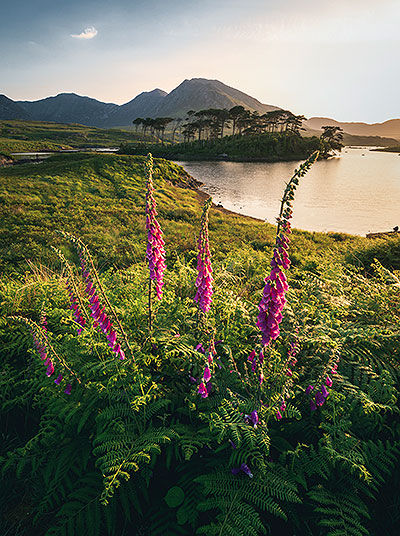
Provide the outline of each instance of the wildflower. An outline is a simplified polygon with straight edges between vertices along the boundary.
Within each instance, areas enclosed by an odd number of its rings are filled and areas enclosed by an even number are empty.
[[[194,348],[201,353],[205,354],[205,350],[202,344],[200,343]]]
[[[276,416],[277,420],[281,420],[282,419],[282,415],[280,411],[278,410],[276,414]]]
[[[286,405],[285,401],[283,399],[280,406],[280,412],[284,412],[285,411],[287,406]]]
[[[67,384],[66,389],[64,391],[65,394],[70,395],[71,393],[72,386],[71,384]]]
[[[208,392],[206,387],[204,383],[202,382],[201,382],[198,387],[198,395],[199,393],[202,397],[203,398],[207,398],[209,393]]]
[[[61,383],[62,379],[63,378],[61,374],[60,373],[54,381],[57,384],[55,385],[59,385]]]
[[[197,379],[191,375],[189,375],[189,378],[190,382],[194,384],[197,383]]]
[[[197,290],[194,300],[197,302],[200,309],[203,313],[207,313],[211,307],[213,291],[212,286],[213,282],[211,260],[211,255],[209,247],[208,226],[208,213],[212,201],[210,197],[205,202],[201,219],[201,225],[198,243],[198,250],[197,265],[198,275],[195,283]]]
[[[288,269],[290,265],[288,253],[290,240],[288,236],[291,232],[291,228],[289,220],[292,216],[291,201],[294,197],[294,192],[297,186],[299,177],[302,177],[315,161],[318,155],[316,151],[309,158],[294,174],[287,185],[282,200],[280,213],[277,219],[278,225],[273,256],[270,264],[271,270],[268,276],[264,279],[265,285],[262,298],[259,304],[259,312],[257,320],[257,325],[262,333],[262,345],[268,345],[273,340],[277,339],[280,333],[279,325],[283,319],[282,312],[286,303],[286,299],[285,295],[288,289],[287,279],[284,270]]]
[[[322,392],[317,392],[315,396],[315,402],[317,406],[322,406],[325,402],[325,397]]]
[[[310,385],[306,388],[305,393],[307,395],[309,395],[314,388],[312,385]]]
[[[324,385],[322,385],[321,390],[322,395],[326,400],[327,396],[328,398],[329,392]]]
[[[46,374],[49,378],[54,372],[54,366],[51,360],[50,359],[46,370]]]
[[[244,472],[245,474],[251,478],[253,478],[253,473],[252,475],[251,471],[247,465],[248,464],[243,463],[239,468],[234,468],[231,470],[232,474],[236,475],[240,473],[240,471]]]
[[[290,377],[292,377],[293,373],[291,370],[291,369],[288,368],[286,372],[286,375]]]
[[[203,378],[206,383],[210,381],[211,377],[211,373],[209,368],[210,367],[206,366],[204,371]]]
[[[326,381],[327,382],[325,382],[328,387],[331,387],[333,383],[330,377],[328,376],[327,375]]]
[[[255,358],[256,354],[255,350],[252,350],[252,351],[249,355],[247,359],[248,359],[249,362],[253,362],[254,358]]]
[[[152,179],[153,167],[153,162],[152,155],[148,153],[146,164],[147,189],[146,194],[146,228],[148,232],[148,238],[146,256],[149,264],[150,280],[155,282],[155,286],[157,298],[161,300],[162,296],[163,276],[165,269],[165,257],[164,242],[161,228],[157,220],[156,202],[153,194],[154,190]]]
[[[264,380],[264,376],[262,372],[261,371],[259,378],[259,383],[261,386]]]
[[[259,420],[258,414],[256,410],[254,410],[251,414],[251,419],[253,423],[253,425],[254,425],[258,424]]]

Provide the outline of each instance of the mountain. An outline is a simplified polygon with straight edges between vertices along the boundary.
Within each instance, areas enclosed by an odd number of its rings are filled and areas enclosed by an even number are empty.
[[[30,116],[34,120],[45,121],[49,121],[61,123],[78,123],[86,125],[102,127],[108,125],[109,117],[113,110],[118,108],[118,104],[104,103],[88,97],[79,95],[72,93],[61,93],[56,96],[46,98],[36,101],[19,101],[17,104],[21,106]]]
[[[73,93],[63,93],[35,101],[21,101],[15,102],[5,97],[9,103],[1,118],[6,119],[15,119],[19,118],[62,123],[79,123],[84,125],[102,127],[129,126],[136,117],[185,117],[189,110],[198,110],[208,108],[231,108],[237,105],[241,105],[252,111],[257,111],[262,114],[268,111],[279,109],[278,107],[262,103],[254,98],[217,80],[210,80],[202,78],[194,78],[190,80],[185,80],[169,94],[160,89],[141,93],[128,102],[122,105],[107,103]],[[16,117],[18,106],[20,117]]]
[[[305,122],[305,126],[315,130],[320,131],[322,126],[329,125],[341,127],[348,134],[359,136],[376,136],[394,138],[400,141],[400,119],[394,119],[388,120],[382,123],[372,123],[372,124],[360,122],[340,122],[330,118],[318,117],[313,117]]]
[[[0,95],[0,120],[14,120],[18,119],[21,120],[25,120],[30,119],[29,114],[19,105],[15,102],[4,95]]]
[[[190,80],[186,79],[162,100],[160,105],[155,112],[156,116],[171,117],[185,117],[187,112],[191,110],[197,111],[202,109],[215,108],[225,108],[229,109],[237,105],[241,105],[252,111],[257,111],[262,114],[279,108],[275,106],[264,104],[250,96],[217,80],[210,80],[202,78],[194,78]]]
[[[132,100],[116,108],[112,113],[109,120],[109,126],[125,126],[131,124],[132,120],[138,117],[155,117],[155,112],[161,105],[167,94],[166,92],[160,89],[156,89],[149,92],[142,92]]]

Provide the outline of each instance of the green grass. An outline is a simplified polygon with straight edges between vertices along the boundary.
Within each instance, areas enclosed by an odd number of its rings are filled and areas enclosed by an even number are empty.
[[[11,152],[40,151],[55,151],[66,149],[88,147],[117,147],[122,143],[126,143],[130,141],[143,139],[141,135],[130,131],[114,129],[103,129],[75,124],[63,124],[47,122],[33,121],[2,120],[0,123],[0,151]]]
[[[0,169],[0,267],[7,271],[26,268],[26,261],[49,262],[52,257],[48,244],[59,244],[56,229],[68,230],[79,235],[93,247],[102,267],[126,267],[143,257],[145,232],[144,209],[144,157],[138,156],[72,154],[54,157],[40,164],[27,164]],[[155,176],[160,218],[171,258],[181,253],[193,257],[195,253],[197,229],[203,196],[193,189],[193,181],[180,166],[168,161],[156,159]],[[266,258],[273,244],[274,226],[254,219],[230,213],[214,207],[211,212],[210,229],[213,249],[219,258],[238,250],[251,251]],[[315,258],[330,258],[336,255],[349,254],[349,250],[366,243],[364,239],[341,234],[329,234],[295,231],[292,253],[294,263],[304,264]]]

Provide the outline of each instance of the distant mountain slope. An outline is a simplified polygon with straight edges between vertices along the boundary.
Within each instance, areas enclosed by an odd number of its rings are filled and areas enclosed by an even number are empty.
[[[156,116],[184,117],[187,111],[211,108],[225,108],[229,109],[237,105],[241,105],[253,111],[257,111],[262,114],[268,111],[279,109],[278,107],[265,104],[250,96],[217,80],[210,80],[202,78],[194,78],[190,80],[185,80],[165,97],[156,111]]]
[[[106,103],[84,96],[80,96],[73,93],[61,93],[56,96],[43,99],[36,101],[19,101],[18,104],[29,114],[32,119],[42,121],[49,121],[61,123],[78,123],[86,125],[103,127],[108,125],[110,115],[114,109],[118,108],[117,104]]]
[[[185,117],[189,110],[198,110],[208,108],[230,108],[236,105],[241,105],[252,111],[257,111],[261,114],[271,110],[279,109],[278,107],[262,103],[256,99],[234,88],[228,86],[217,80],[210,80],[202,78],[196,78],[189,80],[185,80],[169,94],[160,89],[141,93],[130,101],[122,105],[106,103],[87,97],[71,93],[65,93],[35,101],[21,101],[15,102],[5,97],[8,101],[21,109],[21,119],[28,119],[66,123],[77,123],[90,126],[104,127],[129,126],[136,117],[155,117],[159,116],[178,117]],[[2,119],[16,119],[15,112],[5,110]]]
[[[305,122],[305,126],[316,130],[320,130],[322,126],[329,125],[341,127],[346,133],[359,136],[377,136],[393,138],[400,140],[400,119],[393,119],[380,123],[375,123],[371,124],[359,122],[340,122],[330,118],[318,117],[313,117]]]
[[[20,120],[21,119],[30,119],[30,114],[15,102],[4,95],[0,95],[0,120],[6,119],[11,120],[16,119]]]
[[[109,119],[108,126],[126,126],[131,124],[132,120],[138,117],[155,117],[155,112],[161,105],[168,93],[158,88],[149,92],[142,92],[132,100],[118,107],[112,111]]]

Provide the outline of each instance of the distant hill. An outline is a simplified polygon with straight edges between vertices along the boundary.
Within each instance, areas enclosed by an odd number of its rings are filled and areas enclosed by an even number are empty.
[[[127,103],[116,108],[111,112],[107,126],[126,126],[132,123],[132,120],[138,117],[156,117],[156,111],[161,105],[163,101],[168,94],[164,91],[160,89],[156,89],[149,92],[143,92]]]
[[[21,101],[15,102],[4,96],[8,103],[0,119],[31,119],[41,121],[51,121],[61,123],[75,123],[106,128],[111,127],[131,125],[133,120],[138,117],[185,117],[189,110],[198,110],[208,108],[230,108],[236,105],[241,105],[252,111],[257,111],[261,114],[271,110],[280,109],[276,106],[265,104],[250,96],[217,80],[210,80],[202,78],[196,78],[189,80],[185,80],[169,94],[159,88],[148,92],[143,92],[130,101],[122,105],[107,103],[73,93],[64,93],[35,101]],[[21,117],[16,117],[18,109]]]
[[[393,119],[380,123],[374,123],[372,124],[360,122],[340,122],[330,118],[318,117],[312,117],[305,122],[305,126],[315,130],[320,131],[321,127],[326,125],[339,126],[348,134],[359,136],[377,136],[390,138],[394,138],[400,141],[400,119]]]
[[[6,119],[11,120],[22,120],[29,119],[30,117],[28,112],[15,102],[4,95],[0,95],[0,120]]]
[[[61,123],[77,123],[90,126],[99,126],[103,127],[108,126],[109,118],[113,110],[119,108],[117,104],[105,103],[85,96],[81,96],[73,93],[61,93],[61,94],[36,101],[19,101],[17,104],[21,106],[29,115],[31,119],[41,121],[49,121]]]
[[[190,80],[186,79],[170,93],[166,95],[160,103],[159,107],[155,110],[156,116],[169,117],[185,117],[187,111],[192,110],[197,111],[202,109],[215,108],[225,108],[229,109],[237,105],[240,105],[247,109],[258,112],[262,114],[270,111],[279,109],[277,106],[267,105],[248,95],[217,80],[210,80],[202,78],[194,78]]]

